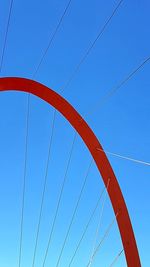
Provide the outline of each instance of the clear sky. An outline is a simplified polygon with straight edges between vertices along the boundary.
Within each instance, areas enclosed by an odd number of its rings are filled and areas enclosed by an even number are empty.
[[[114,88],[145,60],[150,56],[150,2],[146,0],[124,0],[121,4],[116,13],[88,56],[68,86],[62,94],[80,113],[87,121],[97,136],[105,150],[110,152],[140,160],[150,163],[150,79],[149,75],[150,67],[149,61],[126,83],[101,106],[101,101],[110,89]],[[27,94],[13,92],[0,94],[0,170],[1,174],[0,201],[0,267],[17,267],[19,254],[21,207],[23,173],[24,167],[27,103]],[[58,31],[34,79],[48,86],[59,93],[64,87],[87,50],[110,15],[120,1],[114,0],[105,1],[91,0],[72,0]],[[2,69],[1,76],[15,76],[32,78],[43,54],[68,2],[67,0],[28,0],[24,1],[14,0],[13,3]],[[40,204],[47,159],[49,141],[51,134],[53,114],[53,109],[35,97],[31,97],[29,120],[29,131],[27,157],[27,167],[22,247],[21,267],[32,266]],[[127,205],[134,230],[141,259],[142,267],[149,267],[150,257],[150,246],[149,242],[150,234],[150,166],[133,162],[109,155],[108,157],[117,177]],[[47,178],[48,178],[43,207],[35,263],[36,267],[42,267],[43,259],[58,200],[74,134],[73,128],[57,113]],[[91,158],[82,140],[78,136],[75,143],[69,168],[66,176],[67,178],[45,267],[56,267],[59,255],[71,216],[77,200]],[[104,186],[96,168],[93,163],[91,168],[84,193],[61,258],[59,266],[64,267],[69,267],[69,263],[82,232]],[[96,243],[98,244],[114,216],[109,199],[104,194],[99,208],[96,212],[81,246],[71,266],[87,266],[93,248],[93,237],[95,233],[104,202],[105,206]],[[122,248],[118,230],[115,224],[108,238],[92,263],[93,267],[103,266],[109,267]],[[2,55],[9,10],[11,0],[0,0],[0,55]],[[126,266],[123,253],[114,266]]]

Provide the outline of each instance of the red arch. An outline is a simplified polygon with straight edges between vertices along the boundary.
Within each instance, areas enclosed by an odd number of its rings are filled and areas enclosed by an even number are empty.
[[[120,232],[125,253],[128,267],[141,267],[139,256],[134,235],[132,227],[126,205],[123,196],[116,178],[114,173],[108,160],[105,154],[98,151],[98,148],[102,149],[102,148],[98,140],[92,131],[87,124],[72,106],[63,98],[55,92],[49,88],[35,81],[23,78],[11,78],[0,78],[0,91],[6,91],[11,90],[28,92],[39,97],[47,102],[59,111],[70,123],[80,135],[90,151],[92,156],[93,157],[101,175],[106,187],[109,178],[110,180],[109,185],[108,192],[115,214],[117,214],[118,212],[117,221]]]

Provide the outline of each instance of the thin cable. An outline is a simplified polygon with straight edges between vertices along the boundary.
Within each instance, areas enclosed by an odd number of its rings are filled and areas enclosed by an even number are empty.
[[[32,267],[34,267],[35,263],[35,259],[37,250],[38,241],[40,228],[41,222],[42,213],[43,209],[43,205],[44,201],[46,188],[48,175],[48,171],[50,159],[52,143],[53,139],[54,132],[54,128],[56,117],[56,110],[55,108],[53,115],[52,126],[50,138],[49,142],[48,153],[47,161],[46,166],[45,176],[44,180],[44,184],[42,194],[40,209],[38,222],[37,229],[36,234],[37,232],[36,237],[35,246],[33,256]]]
[[[54,127],[55,123],[56,113],[56,108],[54,112],[54,113],[52,129],[52,134],[50,140],[48,156],[47,166],[46,169],[46,173],[43,190],[41,204],[40,208],[39,219],[37,228],[37,232],[35,244],[34,252],[33,256],[32,267],[34,267],[35,263],[35,260],[37,248],[39,235],[40,228],[41,222],[42,213],[44,200],[46,188],[47,180],[47,176],[49,161],[51,148],[53,132]],[[72,1],[73,0],[69,0],[69,1],[55,29],[52,35],[52,36],[49,41],[48,45],[44,51],[39,63],[33,75],[33,77],[35,77],[46,55],[48,51],[51,46],[52,42],[53,42],[58,31],[70,5]]]
[[[27,98],[27,108],[26,125],[26,129],[25,133],[26,131],[25,140],[25,151],[24,162],[23,179],[23,183],[22,200],[21,217],[20,235],[20,240],[19,251],[19,255],[18,266],[20,267],[21,265],[22,248],[23,231],[24,215],[25,198],[26,181],[27,165],[27,158],[28,146],[28,142],[29,126],[29,106],[30,96],[28,93]]]
[[[101,246],[104,241],[110,232],[111,229],[113,225],[116,220],[116,216],[117,217],[119,213],[118,212],[115,216],[115,217],[110,224],[106,230],[100,242],[96,248],[93,254],[93,258],[92,261],[93,261]],[[87,267],[89,266],[89,262],[88,261]]]
[[[75,142],[76,141],[77,133],[76,131],[73,138],[73,140],[70,151],[68,160],[64,176],[60,192],[59,198],[58,200],[55,214],[52,226],[49,237],[48,242],[46,247],[46,251],[45,253],[43,262],[42,267],[44,267],[46,262],[47,257],[50,245],[52,237],[52,236],[54,229],[57,217],[60,205],[63,193],[66,181],[69,168],[71,161],[72,156]]]
[[[68,80],[65,85],[62,89],[61,92],[65,90],[69,85],[72,81],[79,70],[81,66],[84,62],[88,56],[90,54],[96,43],[102,35],[112,19],[115,15],[120,6],[123,1],[124,0],[121,0],[117,5],[110,16],[105,23],[98,33],[96,37],[87,50],[76,67],[72,74]]]
[[[84,238],[86,233],[93,218],[95,214],[97,209],[98,209],[99,205],[100,202],[103,194],[105,190],[105,187],[102,191],[98,200],[95,207],[94,206],[94,210],[93,210],[89,219],[82,234],[80,239],[75,250],[71,259],[68,266],[69,267],[71,266],[76,255],[79,249]]]
[[[52,35],[46,48],[44,51],[40,61],[35,71],[33,76],[35,76],[37,73],[41,65],[42,64],[45,57],[48,51],[52,44],[53,40],[54,40],[57,33],[66,14],[69,8],[72,1],[73,0],[69,0],[66,6],[60,19]]]
[[[6,47],[8,35],[10,25],[10,21],[11,17],[13,4],[13,0],[11,0],[10,4],[10,8],[9,11],[7,24],[6,29],[4,41],[4,45],[3,46],[1,59],[0,66],[0,73],[1,73],[3,65],[4,58]]]
[[[94,109],[93,107],[92,111],[91,111],[86,114],[92,115],[97,109],[102,107],[109,98],[113,96],[116,92],[117,91],[126,83],[143,67],[144,67],[144,65],[150,61],[150,57],[147,58],[135,69],[124,79],[116,86],[107,92],[106,94],[97,105],[94,105]]]
[[[93,242],[91,254],[88,267],[90,267],[92,265],[93,261],[93,255],[96,247],[96,243],[98,238],[99,231],[101,226],[102,220],[104,209],[105,204],[107,195],[107,193],[109,185],[110,179],[108,179],[107,186],[105,192],[104,200],[103,201],[101,210],[98,222],[97,228],[95,234],[94,240]]]
[[[111,267],[115,265],[115,264],[118,260],[124,251],[124,249],[122,249],[115,258],[109,267]]]
[[[41,221],[43,206],[45,195],[47,180],[48,168],[50,156],[51,148],[52,144],[53,132],[55,124],[56,114],[56,109],[55,109],[53,118],[52,127],[52,131],[50,139],[48,155],[46,170],[45,178],[44,183],[43,191],[42,196],[40,210],[38,223],[37,230],[35,245],[34,252],[33,256],[32,267],[34,267],[35,263],[35,260],[37,248],[38,243],[39,233],[40,229]],[[46,55],[51,45],[54,40],[57,33],[66,14],[72,1],[73,0],[69,0],[69,1],[58,23],[53,33],[51,38],[50,39],[48,45],[44,51],[39,63],[37,67],[34,72],[33,77],[35,77]]]
[[[83,183],[81,189],[80,193],[78,197],[76,205],[74,209],[74,211],[72,215],[72,216],[67,232],[62,246],[59,257],[57,261],[56,267],[58,267],[63,253],[65,247],[70,231],[73,224],[74,219],[77,212],[77,208],[78,209],[81,198],[86,184],[88,176],[89,176],[90,171],[93,160],[94,159],[92,159],[88,167]]]
[[[140,160],[129,157],[124,156],[119,154],[108,151],[98,148],[96,149],[99,151],[105,153],[109,155],[110,155],[121,158],[122,159],[123,159],[134,162],[136,163],[145,165],[150,166],[150,163],[145,161]]]

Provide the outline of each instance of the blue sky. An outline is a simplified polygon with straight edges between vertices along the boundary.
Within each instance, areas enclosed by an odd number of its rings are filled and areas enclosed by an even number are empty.
[[[149,122],[150,106],[149,74],[150,68],[150,63],[146,64],[136,75],[123,86],[101,107],[92,112],[93,108],[98,105],[108,91],[116,86],[150,55],[149,1],[129,0],[122,2],[116,14],[70,84],[62,94],[85,118],[99,139],[105,150],[148,162],[150,162],[150,126]],[[0,267],[17,266],[19,249],[19,238],[21,203],[21,195],[25,146],[25,129],[27,102],[27,96],[22,93],[1,93],[0,102],[0,135],[1,183],[0,194],[1,220]],[[87,49],[119,1],[97,1],[73,0],[57,34],[37,74],[35,79],[58,92],[63,88]],[[14,0],[1,76],[15,76],[33,78],[33,74],[66,5],[68,0],[42,1],[28,0],[24,1]],[[22,259],[21,266],[30,266],[32,261],[41,195],[53,115],[53,109],[38,99],[32,96],[30,106],[28,150],[27,161],[27,182],[25,200],[25,213],[24,218]],[[130,162],[110,155],[108,156],[119,182],[130,214],[140,254],[142,266],[149,267],[150,258],[149,254],[150,218],[149,192],[150,184],[150,166]],[[51,224],[61,186],[74,133],[73,130],[60,114],[57,115],[48,174],[48,181],[43,210],[36,262],[36,267],[41,266]],[[67,175],[67,180],[52,242],[52,246],[48,255],[46,266],[55,266],[71,214],[81,187],[84,176],[90,162],[90,155],[81,140],[77,137],[71,163]],[[86,189],[73,226],[60,265],[62,267],[67,265],[79,235],[91,212],[103,187],[103,184],[94,164],[90,171]],[[122,247],[116,224],[106,243],[96,257],[93,266],[109,266]],[[92,240],[100,210],[96,214],[73,266],[86,266],[89,259],[92,244]],[[9,0],[0,0],[0,51],[2,52],[10,2]],[[113,218],[111,205],[107,197],[98,241]],[[115,266],[126,266],[124,256],[121,256]]]

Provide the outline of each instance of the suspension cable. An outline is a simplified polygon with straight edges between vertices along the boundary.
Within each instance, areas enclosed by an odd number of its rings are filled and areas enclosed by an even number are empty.
[[[93,160],[93,158],[90,163],[86,172],[84,180],[82,185],[81,190],[78,197],[73,213],[71,218],[70,223],[68,227],[67,233],[66,233],[64,241],[61,248],[60,254],[57,261],[56,266],[57,267],[58,267],[63,253],[65,247],[70,231],[73,224],[74,219],[78,209],[82,195],[87,181],[88,176],[89,176],[90,171]]]
[[[96,104],[94,106],[91,111],[87,112],[86,115],[88,114],[90,116],[98,109],[102,107],[103,107],[103,106],[108,100],[110,98],[126,83],[141,69],[143,68],[145,64],[147,64],[150,60],[150,56],[148,57],[139,65],[125,78],[117,85],[107,92],[105,96]]]
[[[93,218],[94,218],[94,216],[99,206],[99,204],[103,195],[103,194],[105,190],[105,187],[101,192],[100,197],[99,197],[97,202],[93,210],[87,223],[84,230],[78,243],[72,257],[71,258],[71,259],[68,266],[69,267],[71,266],[76,255],[80,247],[82,242],[89,227]]]
[[[1,73],[3,65],[5,52],[6,48],[6,47],[8,36],[9,29],[10,25],[10,21],[12,12],[13,4],[13,0],[11,0],[10,5],[10,7],[8,17],[6,29],[4,40],[4,45],[3,46],[1,59],[0,66],[0,73]]]
[[[26,132],[25,139],[25,150],[24,163],[23,178],[23,182],[22,199],[21,216],[20,234],[19,255],[18,266],[20,267],[21,265],[22,248],[23,231],[24,215],[25,198],[26,181],[27,167],[27,158],[28,146],[28,142],[29,126],[29,106],[30,96],[28,93],[27,98],[27,107],[26,124],[26,129],[25,134]]]
[[[77,65],[75,69],[70,77],[62,89],[61,92],[65,90],[70,84],[78,72],[81,66],[87,58],[95,46],[97,42],[103,34],[107,27],[110,23],[112,19],[115,15],[120,6],[123,1],[124,0],[120,0],[116,7],[115,8],[112,13],[103,26],[98,33],[96,37],[88,48],[78,64]]]
[[[115,265],[115,264],[118,260],[124,251],[124,249],[122,249],[115,258],[109,267],[111,267]]]
[[[89,262],[88,267],[92,267],[91,266],[93,262],[93,255],[96,247],[96,243],[98,238],[99,231],[101,226],[102,220],[104,209],[105,204],[107,195],[108,187],[109,187],[110,179],[108,179],[107,186],[105,190],[105,194],[104,199],[103,201],[101,210],[98,222],[97,227],[94,238],[92,248],[91,254]]]
[[[65,172],[63,179],[63,180],[59,196],[57,204],[55,213],[51,229],[49,236],[48,241],[46,248],[46,249],[43,262],[42,267],[46,266],[45,265],[48,253],[51,241],[53,232],[55,227],[57,217],[61,201],[63,193],[67,178],[68,171],[70,166],[71,161],[73,152],[76,139],[77,135],[77,132],[75,132],[73,139],[73,140],[70,151]]]
[[[110,232],[111,229],[116,220],[117,217],[119,213],[116,213],[115,217],[114,218],[106,230],[101,240],[95,250],[92,257],[92,261],[93,261],[99,250],[104,241]],[[89,266],[89,262],[88,261],[87,267]]]
[[[50,138],[49,142],[48,151],[48,155],[47,159],[45,175],[44,180],[44,184],[43,188],[41,201],[40,208],[38,223],[37,228],[36,234],[36,238],[34,250],[33,256],[32,267],[34,267],[35,263],[35,259],[37,250],[38,241],[40,228],[42,215],[44,201],[46,189],[47,182],[48,176],[48,171],[50,159],[51,154],[51,150],[53,138],[54,132],[54,128],[56,117],[56,110],[55,108],[53,115],[52,126]]]
[[[52,35],[52,36],[49,41],[48,45],[44,51],[38,65],[33,74],[33,77],[35,77],[40,68],[47,53],[53,42],[60,27],[62,22],[65,17],[70,5],[72,1],[73,0],[69,0],[68,4],[67,4],[63,13]],[[34,267],[35,263],[36,254],[38,242],[39,234],[40,229],[41,221],[42,214],[44,201],[46,188],[47,180],[47,173],[46,176],[45,177],[44,184],[40,208],[39,219],[38,218],[37,232],[36,236],[35,245],[33,256],[32,267]],[[51,150],[53,136],[53,132],[55,124],[56,118],[56,109],[54,109],[53,120],[52,125],[52,129],[49,146],[48,156],[46,170],[46,174],[47,172],[48,170],[49,161]]]
[[[37,73],[42,64],[44,59],[45,59],[47,53],[53,42],[60,27],[63,21],[63,19],[64,19],[71,4],[72,0],[69,0],[63,12],[62,16],[61,16],[57,25],[52,35],[46,48],[43,53],[38,65],[34,72],[34,76],[33,74],[34,77]]]
[[[119,154],[104,150],[100,148],[97,148],[98,151],[105,153],[109,155],[110,155],[123,159],[134,162],[140,164],[147,165],[145,166],[150,166],[150,162],[148,162],[140,160],[125,156]]]

